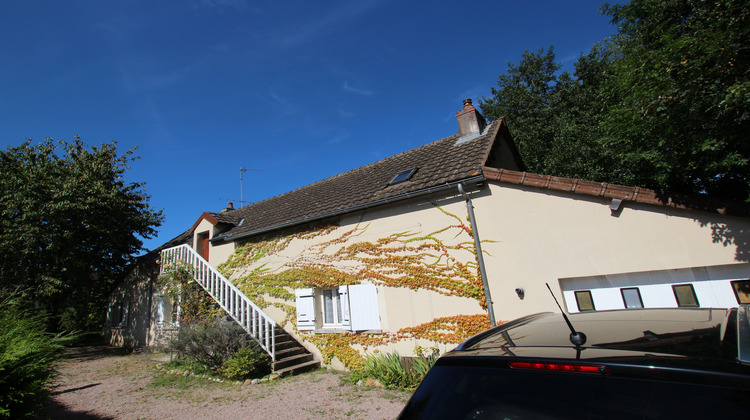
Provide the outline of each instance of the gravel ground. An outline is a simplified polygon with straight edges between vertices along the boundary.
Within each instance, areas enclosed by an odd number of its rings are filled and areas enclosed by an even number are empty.
[[[342,381],[342,374],[323,370],[256,384],[242,384],[234,382],[217,383],[203,378],[170,374],[158,369],[155,355],[141,354],[128,354],[121,349],[102,346],[71,348],[68,358],[59,365],[60,375],[53,384],[53,400],[47,411],[46,418],[59,419],[271,419],[394,419],[410,396],[409,392],[355,386]]]

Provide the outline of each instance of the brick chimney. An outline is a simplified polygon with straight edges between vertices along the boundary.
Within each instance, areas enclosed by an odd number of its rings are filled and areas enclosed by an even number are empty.
[[[484,118],[472,105],[472,100],[467,98],[463,100],[463,109],[456,113],[456,117],[458,121],[459,131],[460,136],[465,136],[471,134],[477,134],[482,132],[486,126],[486,122]]]
[[[228,212],[234,210],[233,204],[232,202],[228,202],[227,207],[221,211],[223,213]]]

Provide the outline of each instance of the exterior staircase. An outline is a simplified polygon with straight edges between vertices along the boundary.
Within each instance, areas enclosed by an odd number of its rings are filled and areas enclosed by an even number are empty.
[[[303,372],[317,368],[320,364],[306,349],[248,298],[227,279],[214,268],[192,248],[184,244],[179,246],[163,250],[161,254],[161,274],[167,273],[178,267],[187,267],[191,272],[194,279],[242,328],[257,341],[260,346],[272,359],[272,369],[274,373],[282,375]]]
[[[275,359],[272,364],[272,370],[276,373],[281,375],[301,373],[315,369],[319,367],[320,363],[314,359],[313,354],[309,353],[303,346],[282,328],[277,326],[275,330]]]

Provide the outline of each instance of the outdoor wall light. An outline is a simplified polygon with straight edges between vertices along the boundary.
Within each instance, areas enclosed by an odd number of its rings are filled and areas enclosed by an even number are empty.
[[[621,199],[613,198],[610,203],[609,206],[610,210],[613,215],[620,211],[622,206],[623,200]]]

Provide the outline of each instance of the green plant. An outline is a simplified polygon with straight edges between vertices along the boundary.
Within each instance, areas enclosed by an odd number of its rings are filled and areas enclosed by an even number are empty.
[[[168,272],[160,277],[158,287],[162,289],[165,295],[170,296],[175,306],[179,300],[180,312],[180,321],[189,323],[202,322],[219,317],[223,312],[216,302],[194,279],[192,269],[183,263],[176,261],[163,261],[163,266]]]
[[[365,356],[364,364],[362,368],[351,373],[349,377],[350,381],[355,382],[369,378],[377,379],[384,387],[391,389],[395,388],[406,389],[410,389],[416,387],[421,381],[438,358],[440,354],[438,348],[433,348],[431,352],[427,355],[424,348],[418,347],[414,350],[418,357],[413,359],[410,368],[406,365],[398,352],[373,354],[369,354]]]
[[[45,406],[49,396],[49,389],[46,384],[54,375],[56,362],[59,358],[67,337],[46,333],[45,328],[47,321],[44,315],[27,310],[28,302],[22,301],[17,294],[12,294],[0,300],[0,417],[11,418],[35,418]]]
[[[256,377],[255,378],[264,376],[269,373],[271,369],[270,359],[256,344],[248,347],[240,348],[225,361],[219,371],[222,377],[233,380],[239,380]]]
[[[419,346],[415,350],[415,354],[417,354],[417,358],[413,359],[412,368],[415,373],[419,377],[419,381],[421,381],[436,362],[440,355],[439,349],[435,347],[431,349],[431,353],[427,354],[425,350],[427,350]]]
[[[401,361],[401,358],[397,351],[391,353],[369,354],[365,356],[364,365],[361,370],[357,372],[353,375],[352,379],[356,380],[370,378],[378,380],[381,384],[387,388],[409,388],[414,386],[418,383],[412,372],[407,371]]]
[[[177,353],[180,358],[191,359],[197,365],[202,365],[213,371],[218,371],[231,355],[241,348],[250,346],[253,341],[240,326],[225,318],[215,318],[210,320],[190,322],[182,325],[174,338],[167,343],[167,350]]]
[[[194,374],[202,375],[217,376],[215,372],[211,368],[200,362],[190,357],[184,356],[166,363],[163,367],[167,370],[177,370],[181,372],[187,371]]]

